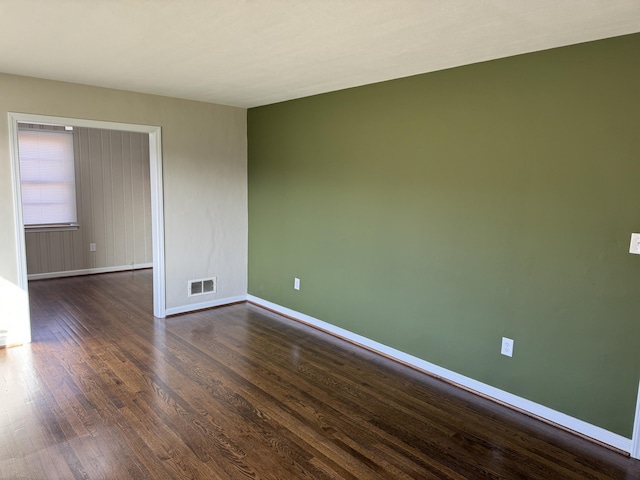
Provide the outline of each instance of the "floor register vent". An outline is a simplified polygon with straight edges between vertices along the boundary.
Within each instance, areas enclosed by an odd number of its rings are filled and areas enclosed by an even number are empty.
[[[211,293],[216,293],[217,286],[216,283],[216,277],[211,278],[195,280],[190,280],[188,283],[188,295],[193,296]]]

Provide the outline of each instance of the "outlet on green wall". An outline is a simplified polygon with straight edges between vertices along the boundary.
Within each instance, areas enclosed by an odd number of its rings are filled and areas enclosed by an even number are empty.
[[[256,108],[248,111],[249,179],[249,293],[322,320],[630,438],[640,371],[640,258],[628,254],[629,234],[640,229],[640,62],[640,35],[633,35],[468,66]],[[512,359],[499,354],[502,335],[516,340]],[[304,278],[304,289],[294,291],[292,277]]]

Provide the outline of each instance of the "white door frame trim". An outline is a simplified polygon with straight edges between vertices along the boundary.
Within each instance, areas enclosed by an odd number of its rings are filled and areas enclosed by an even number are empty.
[[[14,230],[16,238],[18,283],[21,289],[28,291],[25,238],[22,211],[22,205],[19,158],[18,149],[18,122],[46,123],[82,127],[144,133],[149,134],[150,178],[152,234],[153,266],[153,312],[155,317],[162,318],[166,316],[164,229],[162,153],[161,127],[146,125],[52,116],[9,112],[8,117],[10,136],[10,152],[12,163],[14,210]],[[28,337],[23,342],[31,342],[30,333]]]
[[[632,441],[630,454],[632,458],[639,459],[640,461],[640,384],[639,384],[637,400],[635,415],[634,425],[632,435]]]

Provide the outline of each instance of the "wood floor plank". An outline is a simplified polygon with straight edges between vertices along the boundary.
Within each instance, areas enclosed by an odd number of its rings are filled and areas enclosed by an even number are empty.
[[[333,337],[248,304],[239,304],[162,319],[152,317],[152,271],[140,271],[38,281],[30,283],[33,344],[0,350],[0,479],[285,479],[542,479],[640,479],[640,462],[526,416]]]

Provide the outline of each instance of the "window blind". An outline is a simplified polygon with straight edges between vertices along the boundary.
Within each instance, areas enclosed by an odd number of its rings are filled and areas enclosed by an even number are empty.
[[[22,193],[23,219],[25,226],[50,226],[77,225],[73,133],[61,130],[27,129],[18,129],[20,168]]]

